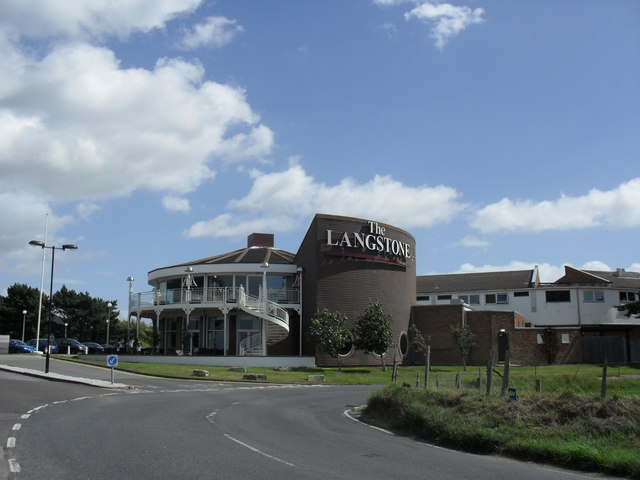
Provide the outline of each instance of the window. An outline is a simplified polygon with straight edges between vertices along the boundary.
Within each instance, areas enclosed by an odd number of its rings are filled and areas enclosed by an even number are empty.
[[[621,291],[619,294],[620,301],[625,302],[635,302],[637,297],[635,293],[631,292],[626,292]]]
[[[458,298],[468,305],[479,305],[480,303],[480,295],[476,294],[472,294],[474,295],[459,295]]]
[[[176,346],[176,335],[177,319],[165,319],[166,330],[165,335],[166,333],[165,341],[168,349],[175,348]]]
[[[587,302],[604,302],[604,292],[599,290],[587,290],[583,292],[584,296],[584,301]]]
[[[546,302],[571,302],[570,294],[570,290],[551,290],[545,292],[546,296]]]
[[[213,350],[213,355],[219,355],[224,353],[224,317],[207,317],[207,323],[208,327],[207,332],[207,348]]]
[[[527,297],[529,296],[529,292],[527,291],[518,291],[513,293],[514,297]]]
[[[445,300],[451,300],[452,298],[452,296],[450,295],[438,295],[437,297],[438,301]]]
[[[430,300],[430,296],[428,295],[418,295],[417,298],[418,301],[428,301]]]
[[[508,294],[506,293],[498,293],[496,294],[486,294],[485,297],[485,303],[490,304],[504,304],[508,303]]]

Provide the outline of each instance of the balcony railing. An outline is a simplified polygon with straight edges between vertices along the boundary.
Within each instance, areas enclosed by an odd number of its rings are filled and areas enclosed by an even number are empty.
[[[237,303],[240,289],[229,287],[220,287],[202,288],[194,287],[189,289],[182,288],[142,292],[132,294],[130,300],[131,310],[137,310],[159,306],[183,304],[191,304],[208,305],[214,307],[218,305],[231,304]],[[299,289],[268,289],[267,294],[268,301],[284,305],[292,304],[295,305],[300,303]]]

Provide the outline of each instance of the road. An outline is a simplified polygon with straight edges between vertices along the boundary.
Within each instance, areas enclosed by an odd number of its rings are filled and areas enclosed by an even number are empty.
[[[130,389],[109,389],[50,381],[0,371],[2,420],[0,424],[5,440],[3,467],[8,479],[146,479],[169,478],[247,479],[258,478],[339,479],[368,478],[510,480],[582,479],[594,476],[490,456],[471,455],[440,448],[388,433],[356,421],[344,412],[363,403],[373,386],[347,386],[265,385],[155,379],[147,377],[117,374],[116,381],[132,385]],[[52,371],[64,370],[68,375],[109,378],[109,371],[52,361]],[[0,365],[9,359],[0,356]]]

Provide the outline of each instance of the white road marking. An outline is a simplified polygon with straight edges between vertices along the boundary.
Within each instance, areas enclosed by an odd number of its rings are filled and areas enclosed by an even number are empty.
[[[14,459],[8,459],[10,471],[13,473],[19,473],[21,472],[21,468],[19,463]]]
[[[21,424],[19,423],[15,424],[14,425],[12,428],[13,432],[14,431],[20,430],[21,426]]]
[[[234,438],[227,434],[224,434],[224,436],[233,441],[237,443],[254,452],[264,456],[268,458],[279,462],[292,467],[296,466],[293,464],[265,453],[256,448],[249,445],[239,440]]]
[[[14,448],[16,443],[16,441],[15,437],[9,437],[7,441],[7,448]]]
[[[21,417],[21,419],[28,419],[30,416],[30,414],[23,414]]]

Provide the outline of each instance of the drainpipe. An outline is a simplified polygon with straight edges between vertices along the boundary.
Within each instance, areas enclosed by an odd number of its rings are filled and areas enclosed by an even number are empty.
[[[581,318],[580,301],[579,290],[580,289],[576,288],[576,293],[577,311],[577,315],[578,325],[580,328],[581,330],[582,326]]]

